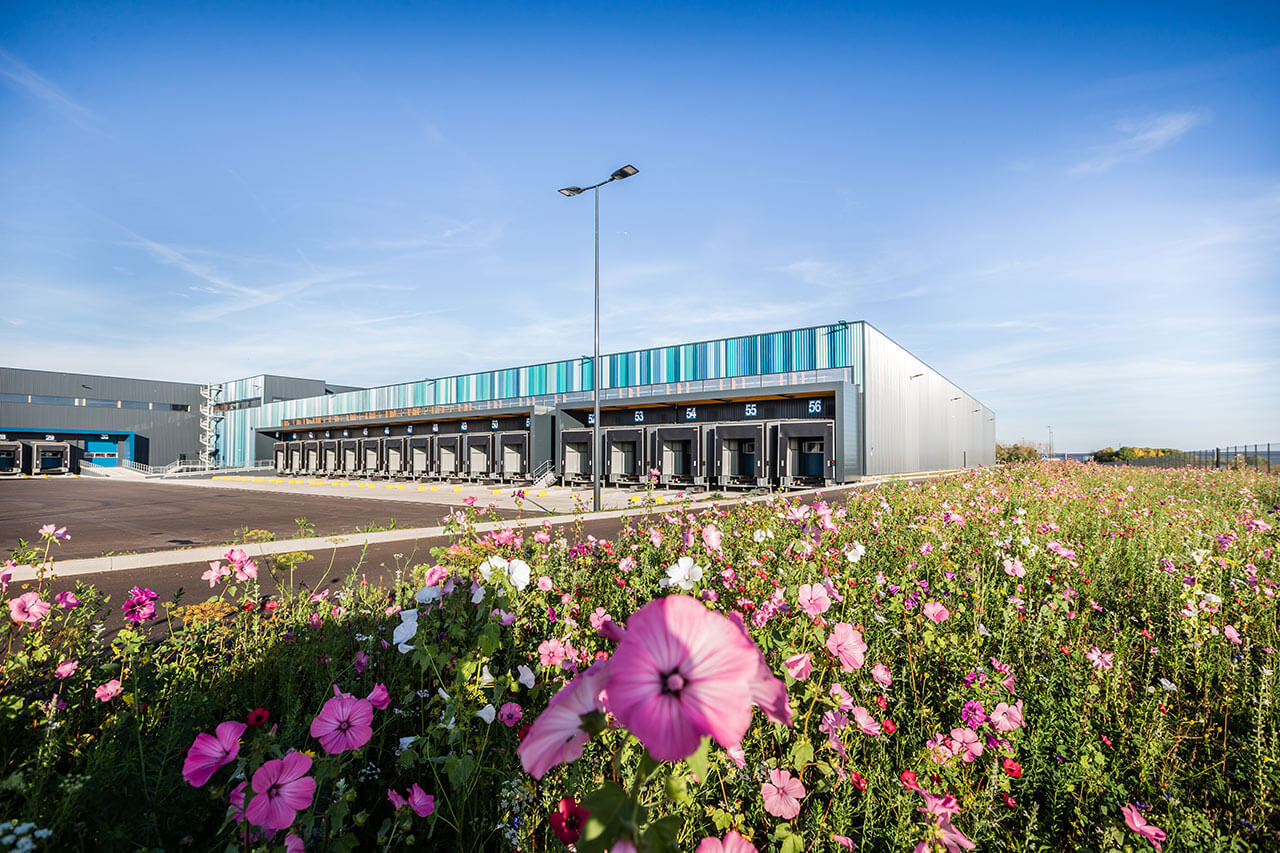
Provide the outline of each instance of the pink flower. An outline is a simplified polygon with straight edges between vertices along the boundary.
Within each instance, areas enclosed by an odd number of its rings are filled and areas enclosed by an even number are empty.
[[[1150,841],[1157,850],[1161,850],[1161,843],[1166,837],[1166,832],[1148,823],[1135,806],[1131,804],[1122,807],[1126,825],[1133,831]]]
[[[792,677],[801,681],[806,680],[812,672],[811,657],[809,653],[804,653],[791,657],[784,661],[784,665]]]
[[[428,817],[434,810],[434,796],[426,794],[417,783],[414,783],[408,791],[408,803],[414,812],[420,817]]]
[[[825,586],[817,584],[806,584],[800,586],[798,592],[798,604],[805,613],[812,617],[816,617],[829,610],[832,605]]]
[[[589,735],[583,728],[582,716],[604,710],[600,695],[609,682],[609,663],[602,661],[594,664],[558,692],[549,702],[546,709],[533,723],[517,751],[525,770],[536,779],[541,779],[549,769],[561,763],[573,762],[580,757]]]
[[[889,687],[892,683],[892,676],[887,666],[879,662],[872,669],[872,677],[874,682],[884,687]]]
[[[984,743],[977,733],[968,727],[954,728],[950,733],[954,743],[952,749],[953,753],[960,756],[965,763],[971,763],[983,754]]]
[[[958,805],[954,797],[933,795],[917,788],[926,803],[926,807],[919,810],[930,815],[929,835],[916,846],[915,853],[928,853],[942,847],[950,853],[957,853],[961,848],[973,850],[976,845],[951,824],[951,818],[960,811]]]
[[[396,811],[408,805],[408,801],[394,789],[388,789],[387,794],[388,799]]]
[[[210,588],[213,588],[221,578],[231,574],[231,570],[223,566],[220,561],[212,561],[209,563],[210,569],[201,575],[201,579],[209,582]]]
[[[112,679],[95,689],[95,697],[102,702],[107,702],[122,692],[122,686],[118,679]]]
[[[859,706],[855,706],[852,710],[854,720],[857,724],[862,732],[870,736],[877,737],[881,734],[881,726],[874,718],[865,707]]]
[[[927,542],[920,546],[919,553],[922,555],[926,555],[930,554],[933,550],[933,546]]]
[[[539,643],[538,652],[541,665],[547,667],[557,666],[565,660],[566,654],[566,649],[562,641],[557,638],[552,638]]]
[[[297,835],[293,833],[289,833],[286,837],[284,842],[285,846],[285,853],[305,853],[305,848],[303,840]]]
[[[1110,670],[1113,666],[1113,653],[1107,652],[1101,652],[1095,645],[1085,655],[1086,659],[1091,662],[1095,669],[1104,670]]]
[[[40,599],[39,594],[35,592],[28,592],[10,601],[9,606],[10,615],[12,620],[21,623],[36,624],[51,610],[51,604]]]
[[[537,587],[543,592],[553,590],[554,584],[551,578],[545,575],[540,577],[537,582]]]
[[[382,683],[377,683],[365,699],[374,707],[380,710],[384,710],[390,705],[390,698],[388,688]]]
[[[348,696],[336,696],[327,700],[320,713],[313,721],[310,728],[310,734],[320,740],[322,746],[329,754],[336,754],[363,746],[371,738],[372,732],[371,724],[373,711],[373,704],[368,699],[358,699]]]
[[[78,667],[78,660],[67,660],[58,665],[54,671],[55,677],[59,679],[65,679],[74,673]]]
[[[498,711],[498,719],[508,727],[514,726],[522,717],[523,713],[521,708],[517,703],[511,702],[507,702]]]
[[[739,744],[750,723],[753,700],[775,692],[762,679],[763,657],[748,636],[725,617],[707,610],[697,599],[676,595],[651,601],[630,616],[625,634],[611,661],[611,675],[606,697],[607,709],[646,746],[658,761],[679,761],[697,750],[703,735],[710,735],[723,747]],[[782,692],[785,712],[785,686]]]
[[[237,563],[234,569],[234,573],[236,580],[243,582],[257,577],[258,567],[255,561],[251,560],[241,563]]]
[[[758,853],[757,848],[736,831],[729,830],[722,841],[713,837],[705,837],[696,848],[695,853]]]
[[[926,617],[936,623],[944,622],[950,615],[946,607],[937,601],[930,600],[923,607],[923,612]]]
[[[832,834],[830,839],[845,849],[852,851],[855,847],[853,840],[846,836],[836,834]],[[856,772],[854,775],[857,776]]]
[[[621,559],[618,564],[618,569],[624,573],[628,573],[636,568],[637,564],[636,560],[632,557],[628,556]]]
[[[198,734],[188,752],[182,771],[184,777],[193,787],[203,787],[218,769],[235,759],[240,749],[240,739],[247,727],[245,723],[234,721],[227,721],[217,725],[214,736],[204,733]]]
[[[274,830],[285,829],[293,823],[298,810],[310,807],[313,801],[316,785],[315,779],[306,775],[312,765],[312,758],[302,753],[294,752],[281,759],[266,761],[252,776],[252,788],[256,795],[250,801],[245,812],[246,819],[252,824]]]
[[[771,815],[787,820],[793,819],[800,811],[799,800],[805,796],[805,789],[799,779],[792,778],[787,770],[771,770],[770,775],[770,782],[763,784],[761,790],[765,810]]]
[[[59,606],[65,609],[73,609],[81,604],[80,600],[71,592],[64,591],[55,595],[54,600]]]
[[[56,525],[52,524],[45,524],[39,528],[38,535],[43,536],[50,536],[54,535]]]
[[[1226,625],[1222,631],[1228,640],[1235,644],[1241,644],[1242,640],[1240,635],[1236,629],[1231,625]]]
[[[827,639],[826,646],[831,653],[839,659],[843,671],[850,672],[863,666],[864,662],[864,656],[868,647],[864,641],[861,633],[853,629],[852,625],[842,622],[835,625],[831,635]]]
[[[717,552],[721,551],[722,533],[713,524],[709,524],[701,530],[702,539],[708,551]]]
[[[358,674],[362,674],[365,670],[369,661],[369,657],[367,653],[363,651],[358,651],[354,657],[353,664]]]
[[[852,696],[846,691],[843,688],[839,682],[835,682],[831,686],[829,691],[831,696],[836,699],[840,710],[845,711],[851,711],[853,707],[852,702]]]
[[[544,530],[539,530],[533,534],[534,541],[541,544],[549,543],[550,539],[550,534]]]
[[[1025,725],[1022,713],[1023,701],[1019,699],[1015,705],[1011,706],[1003,702],[998,703],[990,717],[992,723],[998,731],[1005,732],[1012,731]]]
[[[1026,576],[1026,572],[1021,561],[1015,558],[1005,559],[1002,563],[1003,569],[1009,576],[1021,578]]]

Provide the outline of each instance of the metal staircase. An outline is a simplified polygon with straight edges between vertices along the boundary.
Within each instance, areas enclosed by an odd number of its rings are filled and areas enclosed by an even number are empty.
[[[200,425],[200,439],[199,462],[203,468],[212,468],[217,466],[219,427],[224,417],[214,410],[222,392],[222,385],[201,386]]]

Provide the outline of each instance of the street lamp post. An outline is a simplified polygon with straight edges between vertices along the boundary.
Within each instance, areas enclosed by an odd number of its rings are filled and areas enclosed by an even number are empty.
[[[605,184],[632,176],[639,171],[632,165],[628,164],[614,171],[609,178],[594,185],[584,188],[573,186],[560,189],[559,192],[566,197],[576,196],[589,190],[594,191],[595,201],[595,262],[594,285],[594,333],[593,388],[594,413],[592,427],[592,445],[593,511],[601,511],[601,450],[599,438],[600,408],[600,397],[599,388],[601,373],[599,335],[600,313],[599,240],[599,188]]]

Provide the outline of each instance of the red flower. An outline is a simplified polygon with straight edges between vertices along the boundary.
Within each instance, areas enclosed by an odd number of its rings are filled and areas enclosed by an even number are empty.
[[[875,700],[878,706],[882,711],[886,710],[887,706],[887,701],[886,697],[882,696],[877,696]]]
[[[1005,771],[1013,778],[1020,778],[1022,775],[1022,769],[1019,763],[1010,758],[1006,757],[1003,761],[1002,765]]]
[[[579,838],[586,821],[590,818],[590,813],[576,804],[574,798],[564,798],[559,802],[557,811],[551,814],[549,822],[554,833],[561,842],[567,845],[575,843]]]
[[[247,721],[250,726],[261,726],[266,723],[269,718],[269,712],[265,709],[260,707],[249,713]]]
[[[855,771],[850,774],[852,783],[861,791],[865,791],[867,784],[866,779],[860,774]]]
[[[279,607],[280,603],[275,600],[270,600],[265,603],[264,607],[268,611],[273,611]]]
[[[887,734],[892,734],[897,730],[897,726],[892,719],[886,718],[882,723],[882,731]]]
[[[913,771],[905,770],[900,774],[900,779],[903,784],[910,789],[915,790],[919,788],[916,775]]]
[[[595,652],[594,659],[598,661],[608,660],[609,656],[608,652],[604,650],[599,650]]]
[[[1017,805],[1015,800],[1009,796],[1009,794],[1005,792],[1002,792],[1002,796],[1005,803],[1008,807],[1012,808],[1016,808]]]

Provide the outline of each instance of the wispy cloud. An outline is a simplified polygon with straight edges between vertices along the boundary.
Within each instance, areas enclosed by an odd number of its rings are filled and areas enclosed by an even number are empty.
[[[1070,174],[1089,174],[1100,173],[1120,164],[1136,162],[1156,151],[1171,145],[1196,126],[1205,122],[1208,118],[1201,112],[1175,112],[1150,116],[1142,119],[1120,121],[1115,127],[1124,134],[1124,138],[1096,149],[1094,155],[1070,168]]]
[[[12,89],[42,102],[83,128],[95,130],[100,130],[101,120],[95,113],[74,100],[51,81],[41,75],[7,52],[0,50],[0,78]]]

